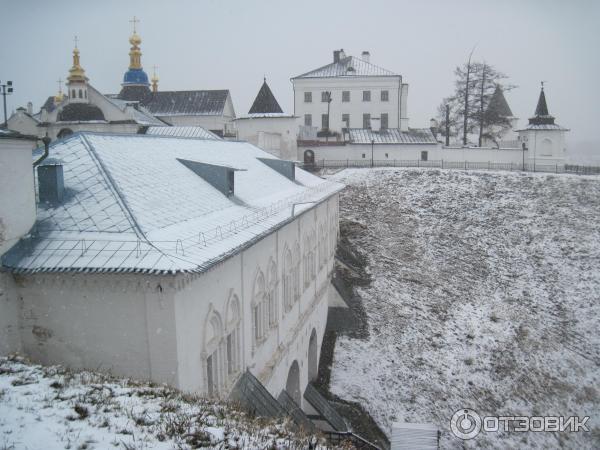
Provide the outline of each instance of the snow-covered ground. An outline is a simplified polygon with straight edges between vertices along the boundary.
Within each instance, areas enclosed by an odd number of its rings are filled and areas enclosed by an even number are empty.
[[[363,224],[363,230],[349,239],[368,259],[368,268],[373,281],[369,286],[358,288],[368,315],[369,337],[365,340],[339,337],[336,344],[330,389],[340,397],[362,403],[386,433],[395,421],[436,423],[442,432],[441,448],[600,448],[600,177],[414,169],[345,170],[331,177],[348,185],[340,200],[341,218]],[[450,434],[450,417],[460,408],[472,408],[481,415],[495,416],[564,415],[590,416],[588,433],[527,433],[509,432],[481,435],[473,440],[463,442]]]
[[[224,448],[227,441],[230,448],[276,449],[305,449],[311,437],[290,432],[288,422],[260,419],[253,419],[229,405],[184,395],[170,388],[127,380],[90,372],[71,372],[58,366],[44,367],[29,364],[18,358],[0,358],[0,450],[21,449],[108,449],[112,448],[133,449],[165,449]]]

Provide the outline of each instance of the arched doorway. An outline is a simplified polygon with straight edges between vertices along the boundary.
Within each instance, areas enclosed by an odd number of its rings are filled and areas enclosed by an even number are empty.
[[[308,381],[313,381],[317,379],[318,373],[318,351],[317,334],[315,329],[313,329],[310,337],[308,349]]]
[[[73,134],[73,131],[71,129],[67,128],[62,128],[57,135],[57,139],[61,139]]]
[[[286,390],[289,395],[293,398],[297,405],[301,405],[300,383],[299,376],[299,367],[298,363],[295,359],[290,368],[286,384]]]
[[[308,149],[304,151],[304,164],[307,165],[314,165],[315,158],[314,151]]]

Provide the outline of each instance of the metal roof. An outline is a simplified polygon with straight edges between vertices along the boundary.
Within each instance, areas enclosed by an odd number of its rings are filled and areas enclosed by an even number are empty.
[[[430,129],[410,129],[407,131],[402,131],[398,128],[389,128],[382,131],[367,129],[360,129],[352,128],[348,130],[351,144],[371,144],[373,140],[375,144],[437,144],[437,141]]]
[[[268,85],[265,79],[250,109],[248,114],[265,114],[276,113],[281,114],[283,112],[274,95]]]
[[[196,138],[207,139],[222,140],[222,138],[211,132],[199,126],[153,126],[148,128],[145,134],[147,135],[166,136],[177,137]]]
[[[388,70],[375,65],[353,56],[349,56],[338,61],[334,62],[319,68],[297,76],[291,79],[312,78],[339,77],[374,76],[400,76],[400,75]]]
[[[551,124],[530,124],[525,127],[525,128],[517,130],[515,131],[536,130],[549,130],[566,131],[570,131],[570,129],[564,127],[558,124],[553,123]]]
[[[37,222],[32,237],[22,241],[4,256],[2,263],[7,269],[20,273],[67,271],[90,272],[129,272],[158,273],[201,272],[245,248],[292,220],[292,204],[300,202],[314,202],[309,209],[340,190],[341,184],[323,180],[297,168],[295,183],[257,159],[274,157],[249,143],[207,139],[194,139],[141,135],[122,135],[83,132],[53,143],[50,148],[50,159],[63,165],[65,198],[59,206],[38,204]],[[235,173],[235,193],[234,198],[225,196],[208,182],[180,163],[178,159],[223,166],[234,166],[243,170]]]
[[[120,94],[109,94],[108,97],[131,101],[138,101],[152,114],[156,116],[195,115],[222,115],[229,95],[229,90],[204,90],[182,91],[163,91],[153,92],[145,86],[124,86]]]

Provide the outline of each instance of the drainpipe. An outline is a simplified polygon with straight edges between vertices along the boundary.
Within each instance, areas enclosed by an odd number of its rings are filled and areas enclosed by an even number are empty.
[[[33,167],[35,167],[39,165],[42,161],[48,157],[49,153],[49,145],[51,141],[51,140],[48,135],[48,133],[46,133],[45,137],[41,139],[44,145],[44,154],[38,159],[33,163]]]

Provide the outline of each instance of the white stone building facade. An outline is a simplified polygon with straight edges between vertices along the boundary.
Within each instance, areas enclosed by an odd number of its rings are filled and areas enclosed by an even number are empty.
[[[302,406],[302,393],[316,373],[327,316],[330,282],[338,230],[338,192],[342,186],[324,181],[298,169],[291,181],[273,157],[248,144],[216,140],[146,136],[116,136],[85,133],[54,143],[50,150],[51,164],[63,164],[66,196],[56,204],[38,204],[36,231],[3,255],[1,321],[2,352],[19,351],[44,364],[60,363],[76,369],[98,369],[125,376],[167,383],[182,390],[225,398],[240,375],[249,369],[275,397],[285,388]],[[214,173],[226,160],[235,168],[235,188],[225,196],[218,181],[201,171],[206,163]],[[29,232],[30,220],[16,231],[23,237]],[[2,215],[11,217],[21,206],[2,211]],[[33,191],[32,174],[21,181]],[[95,214],[83,215],[98,203]],[[31,171],[31,160],[22,167]],[[94,199],[85,194],[94,189]],[[167,181],[169,189],[159,187]]]

